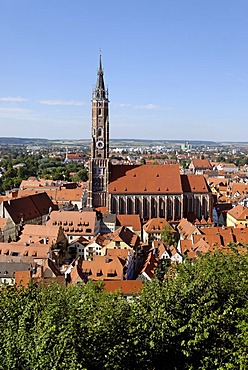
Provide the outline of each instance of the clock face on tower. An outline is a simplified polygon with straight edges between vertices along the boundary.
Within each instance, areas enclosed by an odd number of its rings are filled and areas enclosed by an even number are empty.
[[[99,149],[103,149],[104,147],[104,142],[102,140],[98,140],[96,143],[96,147]]]

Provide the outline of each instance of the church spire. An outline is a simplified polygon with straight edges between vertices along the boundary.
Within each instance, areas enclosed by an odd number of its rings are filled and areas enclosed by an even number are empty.
[[[101,52],[100,50],[99,66],[97,74],[97,81],[96,86],[93,92],[93,99],[96,100],[108,100],[108,91],[109,90],[105,89],[104,80],[104,75],[102,67]]]

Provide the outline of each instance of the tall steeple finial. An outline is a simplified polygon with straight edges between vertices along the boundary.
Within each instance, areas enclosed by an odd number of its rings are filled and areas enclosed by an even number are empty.
[[[100,48],[99,65],[99,66],[97,74],[97,81],[96,86],[93,92],[93,99],[101,100],[108,99],[108,93],[106,89],[105,89],[102,65],[102,59],[101,50]]]
[[[98,74],[99,72],[102,73],[103,76],[102,62],[101,48],[100,47],[99,61],[99,67]]]

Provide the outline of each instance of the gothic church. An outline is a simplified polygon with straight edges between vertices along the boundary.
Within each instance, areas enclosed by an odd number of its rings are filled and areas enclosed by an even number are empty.
[[[109,157],[109,109],[108,90],[105,86],[102,65],[101,54],[97,76],[97,82],[92,97],[92,107],[91,156],[89,176],[88,206],[96,209],[104,207],[108,212],[116,214],[139,214],[142,219],[148,219],[156,217],[162,217],[169,221],[177,221],[191,213],[200,220],[207,220],[212,214],[212,196],[211,191],[203,175],[184,175],[180,174],[179,165],[111,165]]]

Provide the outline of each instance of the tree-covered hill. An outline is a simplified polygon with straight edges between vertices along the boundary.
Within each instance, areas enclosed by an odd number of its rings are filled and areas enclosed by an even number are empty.
[[[46,370],[111,369],[209,369],[213,370],[236,369],[244,370],[248,368],[248,325],[247,321],[248,309],[248,256],[234,253],[224,256],[220,254],[204,256],[194,263],[187,261],[177,267],[163,283],[155,280],[145,285],[141,295],[129,301],[117,293],[106,293],[101,284],[89,283],[85,285],[64,287],[60,285],[38,286],[30,286],[26,289],[18,288],[2,288],[0,295],[0,327],[1,335],[0,358],[0,369]]]

